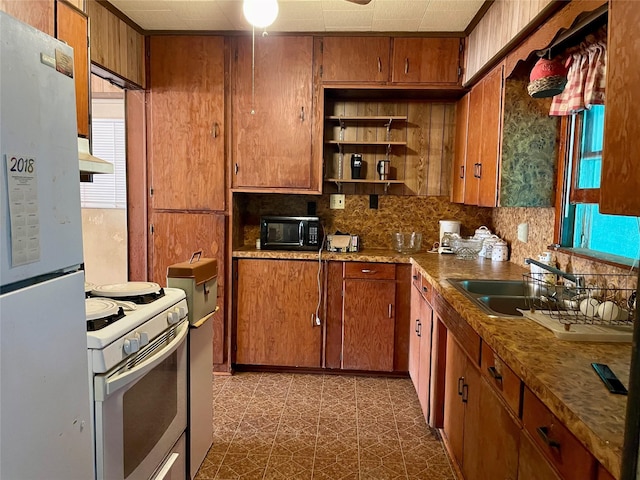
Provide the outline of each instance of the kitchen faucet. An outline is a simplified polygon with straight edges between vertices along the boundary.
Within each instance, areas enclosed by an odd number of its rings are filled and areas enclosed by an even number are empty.
[[[566,279],[574,283],[578,287],[584,287],[584,278],[568,273],[556,268],[536,260],[529,258],[525,258],[524,261],[525,264],[534,264],[547,271],[554,274]]]

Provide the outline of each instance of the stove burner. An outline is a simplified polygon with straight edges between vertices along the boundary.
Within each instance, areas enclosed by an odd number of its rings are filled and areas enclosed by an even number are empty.
[[[163,287],[157,292],[151,293],[143,294],[127,296],[121,296],[117,297],[117,301],[129,301],[138,305],[149,304],[162,297],[165,295]]]
[[[87,321],[87,331],[96,331],[106,327],[125,317],[124,311],[122,307],[118,307],[118,312],[104,317],[88,320]]]
[[[157,283],[147,282],[126,282],[121,284],[103,285],[92,289],[91,294],[92,296],[113,298],[122,301],[128,301],[137,304],[148,304],[153,302],[165,295],[164,289],[160,287]]]

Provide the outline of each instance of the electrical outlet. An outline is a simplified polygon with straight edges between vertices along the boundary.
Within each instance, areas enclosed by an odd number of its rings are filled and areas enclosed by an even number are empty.
[[[345,207],[345,195],[343,194],[331,194],[330,197],[330,209],[344,209]]]

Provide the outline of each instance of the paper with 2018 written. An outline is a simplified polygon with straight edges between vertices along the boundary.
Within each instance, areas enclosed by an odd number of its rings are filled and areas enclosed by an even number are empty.
[[[9,214],[10,219],[11,261],[12,267],[36,262],[40,260],[41,251],[40,244],[40,223],[38,203],[37,164],[36,159],[28,155],[9,154],[5,155]]]

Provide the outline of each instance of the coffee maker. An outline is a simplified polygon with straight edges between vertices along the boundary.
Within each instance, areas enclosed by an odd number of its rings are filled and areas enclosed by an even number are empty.
[[[456,220],[440,220],[439,223],[440,227],[439,240],[439,244],[438,253],[443,254],[450,254],[454,253],[453,248],[452,241],[455,236],[459,236],[460,232],[460,226],[461,222]]]

